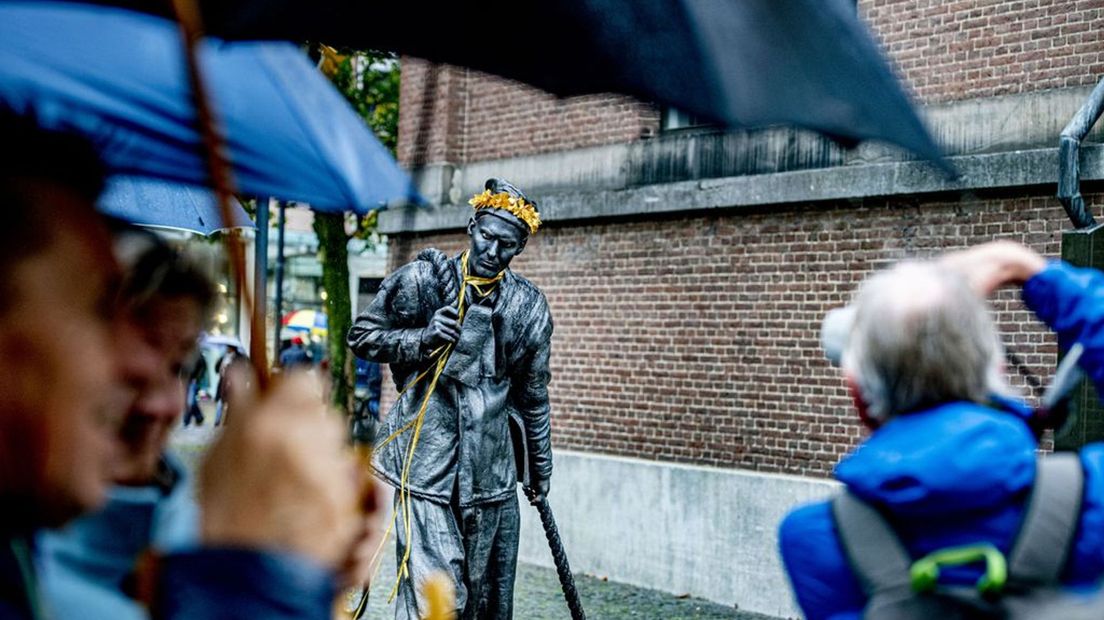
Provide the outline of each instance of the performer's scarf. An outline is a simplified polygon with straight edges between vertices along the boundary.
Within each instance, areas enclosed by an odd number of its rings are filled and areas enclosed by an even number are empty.
[[[411,389],[432,373],[431,379],[417,415],[381,442],[373,450],[377,451],[410,429],[414,429],[404,462],[399,487],[401,513],[407,542],[406,548],[397,572],[397,578],[388,598],[389,605],[394,599],[403,578],[409,578],[409,559],[411,551],[411,518],[409,476],[414,454],[431,397],[455,347],[455,343],[439,347],[430,354],[431,364],[406,385],[398,396],[400,400]],[[493,293],[504,276],[505,270],[490,278],[485,278],[469,275],[468,258],[470,252],[466,251],[461,255],[462,275],[462,284],[457,300],[458,321],[462,327],[466,310],[465,300],[469,285],[479,298],[485,298]],[[373,571],[373,580],[382,560],[381,553],[392,532],[399,515],[395,513],[372,560],[377,565]],[[366,595],[362,600],[362,606],[367,600]]]

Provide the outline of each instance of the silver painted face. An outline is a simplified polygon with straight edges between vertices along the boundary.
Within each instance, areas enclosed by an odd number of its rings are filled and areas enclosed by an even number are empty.
[[[493,212],[474,218],[469,224],[468,230],[471,241],[471,246],[469,254],[469,273],[479,277],[490,278],[507,268],[512,259],[524,249],[527,237],[520,227],[503,218],[514,217],[508,214],[500,216]]]

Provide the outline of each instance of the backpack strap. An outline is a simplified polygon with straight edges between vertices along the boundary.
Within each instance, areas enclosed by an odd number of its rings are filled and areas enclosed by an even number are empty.
[[[912,561],[907,551],[887,522],[877,510],[848,491],[843,491],[832,500],[832,510],[841,543],[855,574],[868,598],[877,592],[900,588],[910,589],[910,566]]]
[[[1025,510],[1022,526],[1009,556],[1009,576],[1019,582],[1038,583],[1057,583],[1066,564],[1080,518],[1084,481],[1084,476],[1079,454],[1074,452],[1059,452],[1038,460],[1036,480]]]

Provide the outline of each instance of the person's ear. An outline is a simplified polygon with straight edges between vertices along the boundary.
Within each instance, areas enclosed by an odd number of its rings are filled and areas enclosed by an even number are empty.
[[[871,431],[877,430],[881,422],[870,415],[869,407],[862,394],[859,386],[854,376],[848,373],[845,376],[846,385],[861,422]]]
[[[476,217],[473,215],[469,220],[467,228],[467,233],[470,237],[474,235],[474,230],[476,223]]]
[[[524,250],[527,244],[528,239],[530,235],[524,235],[519,242],[518,249],[515,256],[521,254]]]

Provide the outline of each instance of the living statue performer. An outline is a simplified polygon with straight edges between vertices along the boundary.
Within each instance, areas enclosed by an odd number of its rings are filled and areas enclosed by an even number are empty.
[[[526,490],[535,504],[548,493],[552,465],[548,395],[550,342],[553,324],[545,297],[532,283],[507,268],[541,224],[536,205],[514,186],[504,180],[488,179],[485,191],[469,200],[475,211],[467,226],[471,247],[453,258],[430,248],[386,278],[371,305],[357,318],[347,337],[350,347],[360,358],[389,364],[399,395],[378,436],[374,464],[375,473],[396,489],[394,530],[398,567],[396,619],[419,619],[426,613],[425,601],[420,599],[421,585],[432,573],[443,572],[451,576],[456,586],[457,617],[466,620],[511,619],[519,533],[519,511],[516,488],[519,477],[511,435],[511,416],[519,423],[528,486]]]

